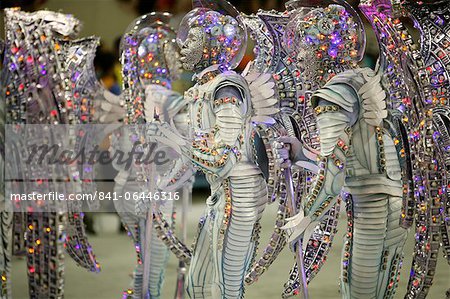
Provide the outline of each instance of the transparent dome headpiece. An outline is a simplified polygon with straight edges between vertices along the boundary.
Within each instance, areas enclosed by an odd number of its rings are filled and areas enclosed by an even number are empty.
[[[361,61],[364,55],[366,43],[366,37],[363,23],[358,14],[345,0],[291,0],[285,4],[293,17],[286,27],[283,43],[290,55],[296,56],[303,45],[316,52],[316,55],[323,58],[328,57],[339,62],[346,61],[353,61],[357,62]]]
[[[120,51],[123,52],[127,48],[131,46],[136,46],[137,39],[141,39],[146,37],[150,34],[158,32],[164,33],[164,39],[170,41],[175,42],[176,35],[174,31],[169,24],[172,14],[165,12],[154,12],[141,16],[137,18],[126,28],[125,33],[122,38],[120,44]]]
[[[122,64],[128,74],[136,68],[139,77],[146,82],[160,82],[164,80],[172,80],[177,78],[181,71],[178,59],[178,48],[176,45],[176,34],[169,24],[170,18],[173,16],[169,13],[153,12],[136,18],[127,28],[126,32],[121,40],[120,48]]]
[[[247,42],[247,33],[245,24],[238,10],[228,2],[223,0],[193,0],[193,10],[186,14],[179,26],[177,37],[177,41],[180,46],[184,45],[189,35],[189,31],[193,28],[201,28],[207,37],[204,41],[206,48],[215,50],[210,52],[210,61],[220,63],[226,63],[233,69],[240,63],[245,53]]]
[[[202,8],[216,11],[217,12],[224,15],[228,15],[232,17],[237,19],[240,15],[239,11],[230,3],[228,1],[222,0],[193,0],[192,2],[193,8]]]

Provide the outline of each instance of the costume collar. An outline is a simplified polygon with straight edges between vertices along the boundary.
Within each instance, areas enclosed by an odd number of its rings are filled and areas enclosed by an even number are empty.
[[[197,83],[201,85],[206,83],[212,80],[218,75],[226,71],[226,67],[216,64],[208,67],[203,70],[199,73],[198,74],[194,74],[193,78]]]

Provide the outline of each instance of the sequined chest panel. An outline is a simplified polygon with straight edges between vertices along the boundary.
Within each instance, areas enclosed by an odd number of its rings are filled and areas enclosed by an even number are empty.
[[[215,126],[214,101],[214,84],[208,83],[201,85],[197,84],[185,93],[185,100],[189,103],[188,110],[188,125],[190,130],[189,134],[193,141],[201,141],[204,146],[213,147],[215,144],[207,144],[210,142],[212,143],[215,132],[214,124]]]

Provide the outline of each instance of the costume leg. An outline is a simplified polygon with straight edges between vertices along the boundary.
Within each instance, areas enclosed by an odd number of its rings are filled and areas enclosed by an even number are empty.
[[[265,206],[267,195],[267,190],[261,175],[255,175],[243,177],[232,177],[224,182],[225,205],[223,207],[222,217],[216,217],[213,238],[213,257],[215,268],[215,278],[213,288],[214,298],[243,298],[244,290],[244,281],[245,275],[251,264],[254,256],[255,244],[254,230],[260,219]]]
[[[164,280],[164,274],[169,256],[169,249],[157,236],[156,231],[153,230],[151,235],[150,246],[150,264],[149,283],[150,299],[159,299],[161,296],[161,290]],[[144,258],[140,251],[143,247],[143,243],[145,239],[146,219],[141,218],[136,224],[138,225],[138,229],[137,233],[138,237],[136,245],[138,246],[137,248],[139,260],[134,272],[134,294],[133,298],[139,299],[143,298],[142,293],[144,273]],[[171,217],[173,205],[168,203],[166,207],[162,206],[161,209],[169,223],[171,223]]]
[[[8,211],[0,212],[0,235],[1,239],[0,250],[0,263],[1,287],[0,298],[5,299],[11,298],[10,280],[11,280],[10,272],[11,264],[12,240],[12,223],[13,213]]]
[[[402,198],[393,196],[388,197],[388,218],[387,233],[385,241],[385,245],[384,254],[382,262],[382,271],[380,271],[380,275],[378,283],[378,294],[377,298],[383,299],[386,298],[393,298],[398,283],[400,267],[403,257],[403,249],[407,235],[407,230],[401,227],[400,224],[402,204]]]
[[[193,254],[187,278],[187,292],[190,299],[200,299],[211,298],[211,287],[213,271],[211,248],[211,240],[209,232],[211,221],[211,217],[213,217],[212,210],[208,207],[205,217],[200,220],[199,227],[199,232],[197,238],[196,244],[193,250]]]
[[[137,216],[135,212],[135,201],[132,200],[128,201],[124,200],[114,201],[115,207],[120,217],[122,223],[134,243],[137,255],[137,265],[134,271],[134,278],[132,282],[132,292],[128,293],[127,298],[142,298],[142,290],[143,268],[141,250],[142,246],[141,241],[145,235],[145,218]],[[126,180],[126,176],[124,181],[119,181],[116,176],[116,184],[113,191],[122,194],[126,191],[129,192],[140,192],[141,190],[138,184],[132,181],[128,182]]]
[[[161,289],[163,285],[164,281],[164,275],[167,264],[169,257],[169,253],[170,249],[158,238],[154,228],[151,235],[150,248],[150,272],[149,281],[150,295],[150,299],[159,299],[161,295]],[[159,203],[159,208],[164,215],[170,225],[172,225],[173,201],[167,201]]]
[[[341,287],[343,298],[373,299],[377,299],[377,289],[381,266],[382,257],[386,235],[388,212],[388,196],[385,194],[373,194],[371,195],[363,195],[353,196],[351,216],[349,219],[349,231],[347,235],[347,241],[351,242],[345,244],[343,255],[343,265]]]
[[[138,217],[135,213],[135,201],[120,201],[116,203],[116,207],[119,211],[118,213],[124,226],[125,226],[135,245],[138,258],[138,263],[134,271],[133,292],[133,297],[138,299],[143,298],[142,294],[144,270],[144,258],[141,251],[145,239],[146,221],[145,217]],[[150,299],[158,299],[161,295],[161,290],[163,283],[165,270],[169,256],[169,250],[162,241],[158,238],[155,230],[153,229],[150,242],[150,263],[149,283]],[[115,190],[117,193],[125,191],[130,192],[142,192],[139,182],[126,182],[126,186],[116,185]],[[163,205],[162,202],[159,206],[169,224],[172,222],[173,201],[166,201]]]
[[[348,207],[349,227],[347,235],[347,240],[344,247],[343,260],[342,280],[341,285],[344,298],[356,298],[360,299],[373,298],[381,299],[393,297],[397,282],[404,244],[406,240],[407,231],[400,227],[400,219],[402,199],[398,197],[381,194],[354,196]]]
[[[63,226],[65,222],[65,218],[64,213],[55,211],[50,212],[36,213],[26,213],[26,218],[28,230],[27,230],[25,243],[29,249],[27,252],[27,271],[29,282],[29,292],[30,298],[42,299],[45,298],[63,298],[64,280],[64,262],[63,247],[64,241]],[[46,231],[47,227],[52,229],[48,232]]]
[[[144,240],[146,223],[145,219],[139,219],[135,224],[137,231],[137,240],[135,241],[136,251],[138,255],[138,263],[134,271],[134,278],[133,285],[134,293],[133,298],[138,299],[144,298],[142,290],[143,286],[144,267],[143,263],[142,246],[142,240]]]

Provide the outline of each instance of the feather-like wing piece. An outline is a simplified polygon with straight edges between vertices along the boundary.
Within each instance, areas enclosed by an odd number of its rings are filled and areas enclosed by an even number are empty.
[[[368,81],[363,85],[359,91],[361,95],[362,99],[362,104],[364,111],[364,117],[366,122],[371,125],[376,126],[380,126],[381,122],[388,116],[388,113],[386,103],[386,93],[382,88],[380,83],[381,81],[381,75],[380,73],[371,77],[365,76]]]
[[[252,122],[256,124],[263,124],[270,125],[275,123],[275,119],[272,117],[280,111],[278,107],[277,108],[278,101],[275,96],[275,83],[271,74],[267,73],[261,73],[251,70],[251,61],[247,66],[243,73],[243,75],[249,85],[253,109],[253,113]]]
[[[95,99],[93,106],[95,110],[93,120],[105,124],[116,123],[124,119],[126,115],[126,111],[122,97],[116,95],[109,91],[105,89],[99,98]]]

